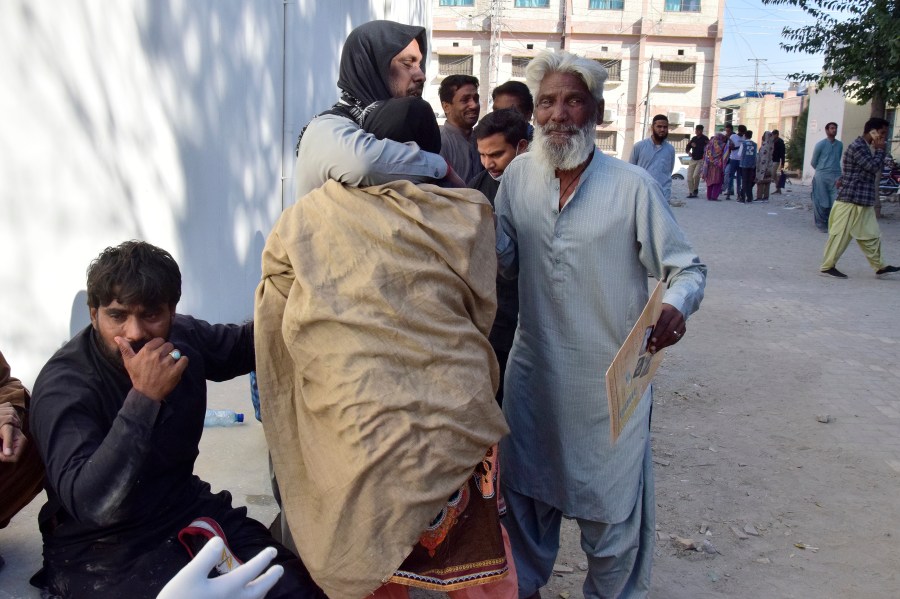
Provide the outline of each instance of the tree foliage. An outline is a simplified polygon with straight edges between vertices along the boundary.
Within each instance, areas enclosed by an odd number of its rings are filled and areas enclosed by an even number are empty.
[[[822,73],[798,73],[789,75],[794,80],[816,83],[819,88],[834,85],[853,97],[860,105],[872,100],[872,116],[883,116],[886,104],[900,104],[900,0],[761,0],[765,5],[787,5],[799,7],[816,20],[815,24],[783,28],[782,35],[787,40],[779,45],[789,52],[824,53],[824,67]]]
[[[793,130],[791,136],[786,142],[785,155],[785,159],[790,169],[802,171],[803,167],[805,151],[806,135],[809,109],[808,106],[803,109]]]

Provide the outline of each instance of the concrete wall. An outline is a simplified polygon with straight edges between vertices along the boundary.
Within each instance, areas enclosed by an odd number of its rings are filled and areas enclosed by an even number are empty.
[[[862,134],[864,124],[870,117],[871,110],[869,104],[860,106],[847,97],[838,89],[832,87],[816,91],[810,90],[809,112],[807,127],[803,173],[803,182],[811,182],[815,171],[809,163],[815,146],[820,141],[825,138],[825,127],[828,122],[835,122],[838,126],[838,133],[837,138],[842,141],[845,148]]]
[[[265,238],[291,192],[293,149],[298,132],[312,116],[335,102],[339,52],[347,33],[355,26],[376,17],[428,24],[431,4],[425,0],[347,0],[340,2],[257,0],[137,0],[97,1],[5,0],[0,5],[0,77],[5,91],[0,97],[5,132],[0,138],[0,250],[4,258],[0,267],[0,347],[18,375],[29,385],[49,356],[87,321],[84,288],[85,267],[105,247],[132,238],[144,239],[172,251],[182,270],[185,285],[179,310],[212,321],[239,321],[252,315],[253,293],[260,274],[259,257]]]

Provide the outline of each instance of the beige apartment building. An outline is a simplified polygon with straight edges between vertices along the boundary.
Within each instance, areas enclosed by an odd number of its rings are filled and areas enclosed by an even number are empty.
[[[703,124],[708,134],[715,121],[715,103],[723,28],[724,0],[433,0],[433,23],[428,85],[425,96],[442,116],[437,90],[443,77],[462,72],[479,77],[483,114],[490,110],[490,91],[510,78],[524,81],[524,70],[529,60],[541,50],[561,48],[602,62],[610,75],[605,87],[606,110],[597,132],[597,146],[607,153],[627,158],[634,143],[649,135],[649,122],[656,113],[667,114],[670,122],[670,141],[681,151],[697,124]]]

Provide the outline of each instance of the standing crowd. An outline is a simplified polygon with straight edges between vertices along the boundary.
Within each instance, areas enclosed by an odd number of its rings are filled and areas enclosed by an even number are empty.
[[[266,241],[252,322],[216,325],[178,312],[182,271],[169,252],[140,240],[104,249],[87,269],[88,324],[44,365],[30,398],[0,355],[0,527],[44,488],[47,492],[37,523],[43,540],[43,567],[31,580],[47,597],[407,598],[412,587],[446,592],[455,599],[536,599],[553,574],[563,517],[577,521],[587,565],[582,592],[587,599],[648,597],[655,542],[655,497],[650,445],[653,386],[637,399],[616,441],[611,439],[604,375],[648,301],[648,275],[666,285],[659,318],[648,335],[645,349],[656,353],[681,341],[703,298],[707,272],[669,207],[674,152],[665,115],[654,116],[648,137],[623,161],[598,151],[594,137],[604,111],[605,69],[596,61],[561,50],[540,52],[526,68],[526,84],[511,81],[492,89],[493,111],[481,118],[479,80],[466,74],[444,77],[438,94],[447,121],[441,127],[423,96],[426,29],[384,20],[354,28],[343,45],[338,82],[340,99],[304,127],[297,145],[294,204],[283,212]],[[278,537],[194,474],[206,405],[206,380],[224,381],[255,371],[280,520]],[[841,158],[840,142],[815,148],[817,219],[830,227],[822,274],[842,278],[834,264],[854,237],[880,277],[900,270],[883,262],[872,206],[871,170],[883,155],[886,124],[874,118]],[[777,131],[763,133],[758,143],[744,126],[706,137],[700,125],[689,143],[688,197],[697,197],[701,178],[709,200],[766,201],[786,156]]]
[[[693,184],[689,170],[689,198],[698,197],[697,184],[700,177],[705,182],[708,201],[720,201],[724,187],[724,199],[729,200],[736,194],[738,203],[769,202],[772,183],[776,184],[774,194],[781,194],[785,183],[784,171],[786,151],[784,142],[780,137],[778,130],[764,132],[758,145],[753,139],[753,133],[743,125],[739,125],[736,132],[731,124],[725,124],[724,131],[716,133],[711,140],[702,135],[702,126],[698,126],[697,136],[691,139],[687,147],[692,153],[692,168],[696,157],[699,173]],[[756,190],[755,197],[753,191],[755,186]]]

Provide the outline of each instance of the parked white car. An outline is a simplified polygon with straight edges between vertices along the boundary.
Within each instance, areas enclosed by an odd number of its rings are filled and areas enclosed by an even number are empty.
[[[676,158],[671,178],[674,180],[682,180],[686,179],[689,165],[691,161],[690,155],[686,153],[676,155]]]

